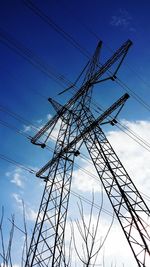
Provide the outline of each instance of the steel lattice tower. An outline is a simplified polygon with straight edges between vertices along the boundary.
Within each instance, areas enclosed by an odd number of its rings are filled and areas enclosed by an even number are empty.
[[[102,42],[99,43],[93,56],[86,66],[82,74],[86,73],[81,87],[69,101],[63,106],[51,99],[49,100],[57,112],[57,113],[32,139],[32,143],[40,146],[44,148],[45,144],[38,141],[48,130],[51,133],[59,119],[61,119],[61,123],[58,135],[53,157],[42,169],[37,172],[37,177],[43,178],[46,182],[38,214],[33,233],[29,249],[25,266],[57,267],[62,266],[63,254],[62,250],[63,248],[64,235],[70,192],[73,169],[75,156],[79,155],[79,150],[80,142],[84,142],[98,174],[107,194],[126,237],[139,267],[148,267],[148,262],[150,262],[150,237],[147,231],[147,226],[143,220],[143,216],[150,216],[150,212],[142,197],[135,186],[110,144],[100,126],[109,115],[115,110],[119,108],[120,110],[129,96],[126,94],[116,101],[112,106],[96,119],[90,110],[91,97],[93,85],[108,79],[114,80],[124,58],[132,42],[129,40],[122,45],[104,65],[99,66],[99,53],[101,48]],[[115,62],[117,62],[117,67],[111,77],[102,79],[101,77],[110,69]],[[117,123],[115,119],[110,124]]]

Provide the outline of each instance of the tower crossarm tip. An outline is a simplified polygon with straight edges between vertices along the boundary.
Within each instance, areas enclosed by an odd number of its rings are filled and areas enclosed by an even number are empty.
[[[121,60],[118,66],[116,72],[115,70],[115,74],[116,74],[122,63],[122,62],[124,59],[128,51],[132,44],[132,41],[131,40],[127,40],[112,56],[109,60],[106,61],[106,63],[104,63],[100,69],[93,75],[90,81],[91,81],[91,84],[93,84],[97,83],[98,79],[108,70],[109,70],[112,65],[121,58]]]
[[[60,109],[59,114],[57,114],[48,122],[43,126],[40,130],[31,140],[31,141],[34,145],[38,140],[48,129],[52,127],[52,129],[54,128],[57,122],[61,115],[63,115],[71,106],[73,104],[86,92],[90,89],[93,84],[97,83],[98,79],[107,71],[108,71],[111,66],[121,57],[121,58],[125,56],[127,53],[129,49],[132,44],[132,42],[131,40],[127,40],[112,56],[112,57],[103,64],[96,73],[95,73],[89,78],[91,79],[85,82],[85,83],[70,100]],[[102,43],[101,40],[98,45],[99,46],[101,47]],[[48,100],[51,101],[51,99]]]
[[[112,105],[102,114],[92,123],[87,127],[76,137],[60,152],[54,157],[44,166],[36,173],[36,176],[39,177],[45,172],[55,163],[58,158],[63,156],[66,153],[70,153],[70,149],[72,149],[72,147],[80,141],[91,131],[105,119],[115,110],[120,106],[126,102],[129,97],[130,96],[126,93],[120,98]]]

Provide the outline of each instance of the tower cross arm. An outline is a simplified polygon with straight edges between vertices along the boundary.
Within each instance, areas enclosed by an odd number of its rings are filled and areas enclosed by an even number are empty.
[[[115,75],[118,70],[126,55],[129,49],[132,44],[132,41],[131,40],[127,40],[112,56],[109,60],[107,60],[105,64],[92,76],[90,81],[92,85],[93,84],[97,83],[98,80],[102,75],[104,73],[121,57],[122,57],[122,59],[117,68],[115,72]]]
[[[102,114],[93,122],[86,128],[76,137],[59,153],[54,157],[44,166],[36,173],[36,176],[39,177],[53,164],[54,164],[56,160],[60,157],[64,155],[64,153],[68,152],[69,154],[69,150],[77,143],[83,139],[86,135],[87,134],[91,131],[105,119],[115,110],[120,106],[124,104],[127,100],[129,97],[130,96],[126,93],[113,104]]]
[[[76,93],[62,108],[59,113],[60,114],[57,114],[48,122],[43,126],[40,130],[31,140],[32,144],[36,144],[40,137],[45,134],[45,133],[49,128],[52,131],[56,124],[59,118],[78,100],[81,96],[87,92],[88,92],[92,85],[96,83],[101,76],[107,71],[108,71],[113,64],[121,57],[125,58],[124,57],[127,53],[129,49],[132,44],[132,42],[131,40],[127,40],[112,56],[112,57],[107,60],[100,68],[99,66],[99,70],[92,75],[90,79],[83,84],[83,85]]]
[[[31,142],[31,143],[35,144],[39,144],[37,142],[40,137],[44,134],[45,134],[46,131],[51,128],[51,132],[52,130],[55,126],[59,118],[59,115],[57,114],[53,116],[40,130],[36,133],[34,137],[32,137]]]

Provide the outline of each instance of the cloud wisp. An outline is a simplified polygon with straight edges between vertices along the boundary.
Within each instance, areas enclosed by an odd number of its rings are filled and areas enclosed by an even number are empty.
[[[40,119],[35,121],[35,127],[33,122],[33,125],[29,124],[31,125],[23,125],[23,129],[22,132],[27,134],[28,133],[32,136],[34,136],[50,119],[51,121],[52,116],[51,114],[47,114],[45,119]],[[51,135],[49,137],[49,141],[53,141],[52,142],[56,141],[56,139],[58,135],[60,125],[61,121],[59,119],[58,122],[56,126],[54,128]],[[48,134],[48,130],[47,133],[44,134],[46,135]]]
[[[111,18],[110,25],[114,27],[119,27],[123,29],[128,29],[128,30],[133,32],[137,30],[131,25],[133,24],[132,21],[133,21],[132,17],[128,12],[127,10],[123,9],[119,9],[119,10],[115,16],[114,14]]]
[[[10,182],[14,184],[18,187],[20,188],[24,188],[25,176],[22,169],[18,167],[19,168],[16,168],[13,170],[5,173],[6,176],[10,178]]]
[[[107,135],[108,139],[125,167],[127,171],[131,177],[138,188],[145,194],[149,194],[150,188],[149,180],[150,176],[150,152],[146,149],[140,145],[122,131],[119,130],[108,131]],[[73,174],[73,186],[72,184],[73,189],[78,190],[84,192],[91,192],[93,189],[95,193],[96,192],[101,191],[99,180],[96,172],[94,167],[89,163],[84,161],[80,161],[80,165],[84,170],[80,169],[76,169]],[[129,130],[137,134],[142,140],[146,140],[150,147],[150,121],[138,121],[130,122],[125,120],[121,122]]]
[[[77,190],[81,191],[85,193],[94,191],[95,193],[97,192],[101,192],[101,185],[95,169],[90,163],[86,163],[81,161],[80,164],[81,168],[77,169],[73,172],[73,184],[72,186],[73,190]]]
[[[115,131],[110,131],[107,136],[112,145],[120,159],[125,167],[131,178],[139,190],[140,190],[144,193],[149,195],[150,187],[149,178],[150,180],[150,153],[148,150],[141,146],[132,139],[130,137],[120,130],[118,131],[119,130]],[[150,146],[150,121],[139,121],[131,122],[123,120],[122,122],[127,128],[135,133],[141,138],[145,140],[146,140],[146,144]]]
[[[108,132],[107,136],[109,140],[120,159],[139,190],[148,195],[149,195],[150,187],[149,181],[150,173],[150,153],[130,138],[125,133],[120,130],[114,130],[114,127],[113,130]],[[121,228],[116,220],[109,235],[104,249],[98,258],[98,262],[102,262],[103,255],[105,255],[106,261],[106,265],[111,265],[111,262],[116,263],[117,267],[122,267],[123,262],[125,266],[128,264],[128,259],[130,259],[130,266],[135,267],[135,261],[131,252],[128,244],[122,232]],[[84,173],[81,169],[76,168],[73,175],[73,179],[72,190],[78,190],[84,194],[88,194],[89,192],[93,191],[97,193],[101,192],[101,186],[99,182],[95,178],[91,177],[91,173],[97,176],[94,167],[89,163],[85,161],[80,161],[80,165],[85,169]],[[130,130],[135,132],[144,139],[150,144],[150,121],[136,121],[130,122],[125,120],[121,122]],[[25,205],[25,207],[27,220],[31,222],[35,222],[36,217],[37,213],[35,211],[28,202]],[[110,223],[109,218],[107,219],[102,218],[99,230],[100,235],[103,234],[108,227]],[[21,195],[17,193],[13,193],[13,197],[20,211],[22,210],[22,200]],[[78,233],[74,233],[77,237],[76,241],[78,246],[81,244],[80,238],[78,238]],[[18,176],[12,176],[11,180],[12,179],[18,183]],[[30,199],[31,204],[33,199]]]
[[[26,220],[29,221],[35,222],[35,221],[37,217],[37,212],[33,209],[29,203],[25,203],[24,205],[25,211]],[[23,211],[23,200],[20,195],[21,194],[15,193],[13,193],[12,196],[14,200],[15,200],[18,207],[21,212]]]

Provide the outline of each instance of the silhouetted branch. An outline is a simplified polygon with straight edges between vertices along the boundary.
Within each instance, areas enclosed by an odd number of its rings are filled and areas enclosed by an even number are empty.
[[[21,252],[21,267],[25,266],[24,265],[24,258],[26,258],[28,249],[27,240],[28,236],[27,231],[26,221],[25,214],[25,208],[24,203],[22,200],[23,214],[23,225],[24,229],[23,230],[15,224],[15,216],[13,215],[8,219],[11,224],[10,230],[8,234],[9,235],[8,239],[8,243],[7,244],[4,238],[3,219],[4,221],[4,209],[2,206],[2,212],[0,222],[0,250],[1,248],[0,254],[1,262],[0,267],[13,267],[12,257],[12,253],[14,236],[14,230],[16,229],[21,232],[24,236],[25,237],[22,251]]]
[[[2,228],[3,224],[4,214],[4,207],[2,207],[2,212],[0,224],[0,237],[1,241],[2,253],[0,253],[1,256],[3,260],[3,265],[5,265],[5,248],[3,234]]]
[[[92,202],[89,214],[89,216],[88,221],[85,217],[83,205],[81,199],[80,200],[80,204],[79,202],[78,206],[80,217],[80,221],[78,218],[75,222],[76,226],[81,238],[81,248],[80,252],[79,249],[76,244],[76,240],[73,223],[71,221],[71,228],[73,239],[74,247],[76,252],[79,259],[83,264],[83,266],[88,267],[92,266],[94,267],[96,264],[97,259],[98,255],[104,244],[107,238],[113,223],[114,219],[114,217],[113,217],[109,227],[103,239],[103,241],[100,237],[99,240],[96,240],[98,235],[98,232],[100,224],[100,220],[103,204],[103,195],[102,193],[102,198],[100,208],[97,215],[96,216],[96,223],[93,222],[93,218],[94,198],[94,194],[92,194]]]

